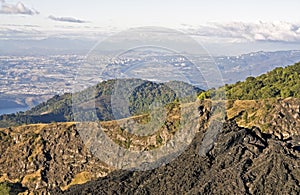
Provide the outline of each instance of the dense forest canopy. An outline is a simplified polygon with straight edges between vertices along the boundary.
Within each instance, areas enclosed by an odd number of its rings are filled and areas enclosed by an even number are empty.
[[[129,117],[130,116],[148,113],[153,105],[165,106],[169,103],[180,100],[182,102],[195,101],[199,93],[203,91],[203,90],[181,81],[172,81],[165,83],[159,83],[137,79],[115,79],[101,82],[95,86],[86,89],[80,92],[73,94],[69,94],[57,95],[50,99],[25,112],[21,112],[14,114],[8,114],[0,116],[0,127],[5,127],[24,124],[60,122],[74,121],[73,112],[73,102],[78,105],[78,108],[82,110],[81,117],[85,117],[84,121],[90,121],[89,118],[96,118],[97,120],[104,121],[112,120]],[[116,102],[112,102],[112,100],[118,101],[118,98],[127,100],[130,114],[117,116],[113,113],[113,107]],[[115,98],[113,96],[120,96],[121,97]],[[123,110],[117,110],[117,112],[121,112]],[[117,107],[121,107],[118,104]]]
[[[300,62],[285,68],[279,67],[267,73],[257,77],[248,77],[245,81],[230,85],[226,85],[218,89],[212,89],[201,93],[198,97],[201,99],[212,98],[217,95],[218,95],[217,91],[225,91],[226,99],[254,100],[256,99],[279,98],[284,98],[291,97],[300,98]]]

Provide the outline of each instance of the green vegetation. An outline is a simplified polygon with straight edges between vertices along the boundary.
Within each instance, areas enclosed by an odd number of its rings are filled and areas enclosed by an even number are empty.
[[[165,85],[153,83],[151,82],[147,82],[142,85],[136,88],[135,89],[132,94],[129,98],[129,104],[130,102],[129,108],[132,115],[136,115],[140,114],[147,113],[151,110],[151,106],[154,107],[161,107],[161,105],[166,105],[166,104],[174,101],[176,96],[175,92],[173,91]],[[154,103],[154,105],[151,104]]]
[[[230,85],[226,85],[218,89],[212,89],[202,93],[197,97],[200,99],[214,98],[221,90],[225,91],[226,99],[254,100],[256,99],[279,98],[284,98],[291,97],[300,98],[300,63],[295,64],[284,68],[280,67],[273,70],[267,73],[257,77],[249,77],[243,82],[238,82],[235,84]]]
[[[156,134],[156,143],[157,145],[161,145],[163,141],[162,137],[161,137],[159,133],[157,136]]]
[[[23,187],[21,183],[15,183],[4,182],[0,183],[0,195],[4,195],[17,194],[23,192],[24,192],[28,189],[24,187]]]
[[[0,127],[14,126],[24,124],[26,124],[60,122],[66,122],[74,120],[72,104],[72,100],[77,101],[76,104],[80,110],[80,118],[84,121],[94,121],[96,120],[105,121],[129,117],[130,116],[147,113],[152,109],[163,106],[174,101],[188,101],[195,100],[198,94],[201,90],[186,83],[182,82],[174,81],[166,83],[158,83],[136,79],[124,79],[122,80],[110,80],[102,82],[93,87],[88,88],[78,93],[72,94],[57,95],[50,99],[46,102],[42,103],[28,111],[5,115],[0,116]],[[113,106],[117,102],[112,102],[112,98],[119,103],[119,99],[114,99],[117,95],[117,98],[126,99],[129,101],[129,105],[125,106],[117,105],[117,112],[121,116],[115,116],[113,112]],[[129,107],[130,114],[121,109],[125,109]]]
[[[6,183],[0,183],[0,194],[3,195],[9,195],[11,190],[11,187]]]
[[[213,89],[203,92],[199,89],[183,82],[175,81],[164,83],[158,83],[136,79],[109,80],[100,83],[95,86],[74,94],[57,95],[50,99],[46,102],[42,103],[28,111],[15,114],[4,115],[0,116],[0,127],[5,127],[26,124],[40,123],[61,122],[73,121],[74,117],[72,113],[72,96],[76,98],[76,104],[80,110],[80,118],[84,121],[93,121],[97,120],[104,121],[112,120],[129,117],[134,115],[147,114],[150,110],[160,108],[174,102],[182,101],[182,103],[194,100],[197,94],[199,99],[229,99],[250,100],[274,98],[282,98],[293,97],[300,98],[300,62],[285,68],[277,68],[267,73],[257,77],[248,77],[245,81],[230,85],[226,85],[217,89]],[[128,100],[129,105],[122,106],[122,99]],[[117,112],[113,107],[116,103],[119,103]],[[117,117],[113,112],[113,110],[119,114]],[[244,116],[244,120],[248,120],[248,116]],[[115,96],[119,98],[112,102]],[[129,113],[125,110],[129,107]]]

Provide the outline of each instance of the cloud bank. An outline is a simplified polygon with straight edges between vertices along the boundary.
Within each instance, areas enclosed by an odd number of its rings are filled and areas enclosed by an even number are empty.
[[[237,22],[229,23],[225,24],[221,23],[214,23],[198,27],[199,28],[188,27],[187,31],[190,31],[191,34],[195,36],[200,36],[214,38],[220,38],[236,40],[240,42],[251,41],[251,42],[258,41],[269,41],[276,42],[274,41],[283,42],[300,42],[300,23],[278,22],[266,23],[268,22],[249,23]]]
[[[55,21],[65,22],[76,23],[87,23],[87,21],[81,20],[75,18],[69,17],[57,17],[50,15],[48,18]]]
[[[32,15],[39,14],[39,12],[34,9],[27,8],[22,2],[18,2],[18,3],[14,5],[15,4],[8,4],[4,1],[6,0],[2,0],[0,1],[2,5],[1,4],[0,14],[15,14]]]

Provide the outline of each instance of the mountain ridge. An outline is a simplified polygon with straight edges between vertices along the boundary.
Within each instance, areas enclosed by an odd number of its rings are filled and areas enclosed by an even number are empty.
[[[270,135],[262,133],[257,128],[247,129],[239,127],[233,121],[229,121],[224,124],[223,129],[216,140],[212,149],[208,151],[207,156],[200,156],[199,152],[204,133],[198,133],[189,148],[175,160],[166,165],[153,170],[141,172],[123,171],[116,171],[105,177],[87,183],[82,185],[76,185],[63,192],[58,190],[53,192],[63,194],[86,194],[93,193],[100,194],[104,193],[147,194],[155,194],[163,192],[167,194],[175,193],[186,193],[217,194],[226,192],[247,194],[268,193],[300,193],[299,180],[300,153],[283,142]]]
[[[47,192],[56,189],[53,194],[62,193],[64,189],[67,193],[78,193],[87,186],[98,186],[96,182],[97,178],[105,176],[116,168],[108,166],[99,159],[92,155],[83,143],[76,123],[66,123],[36,124],[0,129],[1,157],[0,166],[2,171],[0,174],[0,182],[9,181],[13,183],[18,182],[32,191],[37,192]],[[282,119],[277,117],[282,110],[276,109],[286,104],[286,101],[295,106],[299,105],[296,100],[286,99],[271,103],[277,108],[272,111],[275,117],[267,119],[263,124],[277,122],[276,130],[274,126],[269,126],[269,129],[259,129],[255,123],[244,124],[244,117],[239,117],[240,111],[248,111],[248,103],[237,102],[227,103],[227,121],[210,148],[205,152],[205,156],[199,154],[203,143],[205,134],[208,128],[212,110],[212,105],[210,100],[201,101],[197,103],[201,109],[199,112],[199,129],[194,142],[188,148],[194,147],[193,152],[182,153],[185,158],[180,160],[181,169],[174,167],[178,158],[163,167],[171,167],[167,169],[176,175],[175,170],[183,170],[188,174],[192,174],[181,167],[186,163],[191,166],[187,170],[193,169],[198,177],[204,176],[207,180],[210,172],[221,172],[222,162],[230,164],[231,160],[227,157],[234,159],[234,151],[243,151],[243,147],[247,147],[248,155],[254,152],[253,156],[249,157],[253,162],[257,155],[278,155],[274,152],[279,152],[283,159],[288,158],[290,153],[296,156],[294,160],[289,159],[291,165],[299,163],[300,136],[299,131],[294,124],[286,136],[284,132],[286,122],[282,122]],[[106,121],[100,122],[101,127],[108,137],[122,147],[131,150],[141,150],[145,149],[150,150],[157,148],[166,143],[172,134],[176,132],[175,123],[166,123],[170,132],[169,135],[159,130],[145,137],[134,135],[130,135],[127,130],[121,128],[123,124],[129,123],[133,119],[139,123],[147,120],[147,116],[141,115],[134,118],[122,119],[119,121]],[[104,182],[109,182],[114,186],[114,182],[119,181],[117,178],[119,173],[126,178],[132,178],[131,172],[121,171],[117,171],[118,174],[115,173],[97,181]],[[192,168],[195,162],[211,163],[209,166],[199,167],[199,170],[206,170],[203,174],[197,171]],[[166,170],[162,168],[158,168],[152,171],[157,175],[164,175],[162,171]],[[232,149],[232,154],[228,153],[228,147],[232,145],[240,145],[237,149]],[[300,120],[296,118],[291,118],[287,123],[297,124]],[[216,167],[217,160],[212,163],[211,155],[219,159],[221,164]],[[294,115],[294,111],[287,108],[283,114],[289,114]],[[180,181],[181,176],[174,180],[168,176],[174,185],[180,185],[174,181]],[[202,192],[207,188],[207,192],[213,192],[211,188],[209,187],[201,187]],[[140,171],[134,174],[138,174],[142,178],[149,178],[143,175]],[[122,188],[131,192],[126,183]],[[20,162],[14,166],[9,165],[16,161]],[[210,183],[219,186],[224,181],[217,183]],[[263,163],[266,157],[260,160],[258,164]],[[89,181],[95,181],[86,185],[82,184]],[[149,170],[149,177],[155,177]],[[246,181],[245,185],[255,185]],[[242,174],[234,172],[232,176]],[[275,150],[278,144],[281,145],[279,149]],[[211,171],[207,168],[216,166]],[[84,186],[72,186],[77,184],[81,184]],[[100,171],[94,171],[97,166]],[[189,161],[191,156],[193,157],[191,163]],[[164,190],[162,183],[160,190]],[[97,124],[93,122],[90,127]],[[242,155],[241,159],[247,160]],[[248,188],[243,188],[245,193]],[[270,142],[274,144],[270,148]],[[237,159],[233,163],[239,163]],[[253,107],[250,103],[249,109]],[[111,178],[117,180],[112,182]],[[126,142],[130,138],[131,142]],[[125,179],[125,183],[130,181]],[[207,186],[204,181],[203,186]],[[268,181],[266,185],[271,185]],[[115,188],[118,192],[119,187]],[[252,177],[250,174],[246,177]],[[194,191],[197,189],[188,189]],[[246,106],[240,107],[241,104]],[[245,171],[249,170],[240,168]],[[201,160],[197,159],[200,156]]]
[[[285,99],[275,96],[270,98],[245,100],[233,99],[226,100],[221,97],[209,99],[202,98],[192,103],[198,114],[196,118],[198,125],[188,130],[197,131],[193,141],[177,158],[172,161],[154,169],[142,172],[117,170],[94,156],[84,143],[78,129],[78,123],[65,123],[36,124],[0,129],[0,187],[6,182],[14,186],[20,186],[28,192],[61,194],[118,193],[155,194],[163,192],[171,194],[175,192],[188,193],[217,194],[229,192],[240,194],[257,194],[266,193],[295,194],[300,193],[299,183],[300,151],[300,106],[299,99],[294,93]],[[127,150],[152,150],[160,147],[168,142],[172,136],[176,135],[180,121],[180,110],[190,99],[176,99],[172,90],[161,85],[148,82],[133,93],[144,98],[140,91],[150,91],[145,107],[134,106],[133,114],[138,115],[129,118],[121,117],[111,121],[79,121],[89,123],[91,130],[97,130],[96,126],[100,125],[105,134],[115,143]],[[134,135],[129,127],[133,122],[139,124],[147,124],[153,116],[148,113],[144,114],[145,109],[158,101],[166,104],[156,104],[168,115],[164,123],[159,124],[159,130],[147,135]],[[284,69],[275,69],[273,77],[280,83],[297,81],[299,63]],[[214,102],[225,105],[226,120],[211,126],[219,128],[217,132],[211,132],[210,125],[215,112],[219,109]],[[63,109],[64,102],[72,100],[70,94],[65,94],[68,98],[57,96],[50,100],[53,104],[57,103],[57,110],[69,112]],[[107,81],[109,85],[98,94],[104,102],[109,99],[106,95],[112,93],[109,86],[115,86],[115,82]],[[90,96],[91,92],[87,90],[79,95],[79,99],[87,109]],[[46,103],[29,112],[37,114],[49,114],[49,108]],[[164,91],[155,90],[151,92],[151,88],[166,89],[168,96],[158,96],[162,99],[155,99],[156,95]],[[285,70],[289,70],[286,75],[297,75],[288,80],[289,76],[281,77]],[[210,95],[218,90],[213,89],[200,94]],[[245,86],[240,83],[232,86],[243,90]],[[245,83],[253,81],[258,78],[250,78]],[[127,90],[125,81],[123,89]]]

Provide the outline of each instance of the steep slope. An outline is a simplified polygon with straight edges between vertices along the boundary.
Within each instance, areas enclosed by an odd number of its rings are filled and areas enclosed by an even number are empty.
[[[165,189],[166,193],[174,191],[194,193],[198,190],[203,193],[224,193],[226,189],[236,193],[262,193],[285,189],[289,190],[298,190],[299,182],[299,164],[300,134],[298,126],[300,119],[292,117],[300,114],[300,110],[296,109],[299,104],[298,100],[289,98],[284,100],[238,101],[227,102],[227,115],[230,120],[225,123],[223,129],[218,135],[209,151],[203,155],[204,138],[208,133],[206,128],[213,108],[209,100],[198,102],[199,112],[199,129],[194,141],[182,155],[172,162],[153,171],[137,172],[128,172],[118,171],[102,179],[80,187],[71,188],[69,193],[85,192],[89,189],[94,192],[110,193],[114,191],[119,193],[123,192],[142,193],[151,192],[155,194]],[[48,192],[58,187],[54,193],[60,193],[75,184],[81,184],[106,175],[116,169],[106,165],[99,159],[92,155],[83,142],[78,130],[78,126],[73,123],[53,123],[49,124],[38,124],[0,129],[0,182],[9,182],[15,186],[21,185],[22,188],[35,192]],[[179,105],[174,104],[168,112],[166,121],[157,129],[147,136],[139,136],[131,133],[136,130],[128,131],[133,121],[143,125],[148,122],[149,116],[141,115],[115,121],[106,121],[98,123],[91,123],[89,127],[93,128],[100,124],[106,135],[121,147],[132,150],[151,150],[159,147],[168,141],[176,131],[178,117]],[[268,104],[271,104],[269,117],[261,119]],[[277,125],[271,125],[266,129],[259,129],[255,126],[263,125],[268,123]],[[244,120],[243,113],[248,112],[248,124]],[[285,117],[277,117],[284,113]],[[275,187],[275,181],[280,182]],[[150,123],[149,129],[154,128]],[[102,185],[109,185],[104,189]],[[247,129],[239,126],[249,127]],[[119,187],[118,181],[122,183]],[[255,118],[251,117],[255,113]]]
[[[288,139],[294,136],[300,136],[300,99],[296,98],[288,98],[284,99],[270,98],[272,99],[256,100],[227,100],[227,116],[229,119],[233,119],[237,122],[239,126],[250,128],[255,127],[259,127],[262,132],[271,134],[275,135],[279,139]]]
[[[54,193],[69,194],[162,194],[180,194],[184,193],[193,194],[222,194],[226,193],[237,194],[296,194],[300,192],[299,181],[300,183],[300,155],[298,146],[290,145],[285,142],[281,141],[270,135],[261,133],[258,128],[248,129],[238,127],[233,120],[225,123],[222,131],[218,136],[214,143],[213,148],[203,156],[198,154],[206,131],[198,133],[193,142],[187,150],[175,160],[166,165],[150,171],[139,172],[131,171],[116,171],[103,178],[80,185],[73,186],[65,192],[57,190]]]
[[[0,182],[8,182],[21,184],[27,188],[32,192],[44,193],[56,187],[66,188],[70,185],[77,183],[82,183],[105,175],[114,169],[106,165],[98,159],[93,156],[90,151],[86,148],[77,131],[74,123],[54,123],[52,124],[38,124],[4,129],[0,129]]]
[[[248,77],[245,81],[230,85],[226,85],[220,88],[221,90],[225,90],[226,94],[226,99],[254,100],[255,99],[278,98],[284,98],[291,97],[300,98],[300,62],[295,64],[284,68],[280,67],[275,69],[267,73],[257,77]],[[206,92],[202,92],[199,96],[200,99],[210,98],[216,96],[216,90],[213,89]]]

